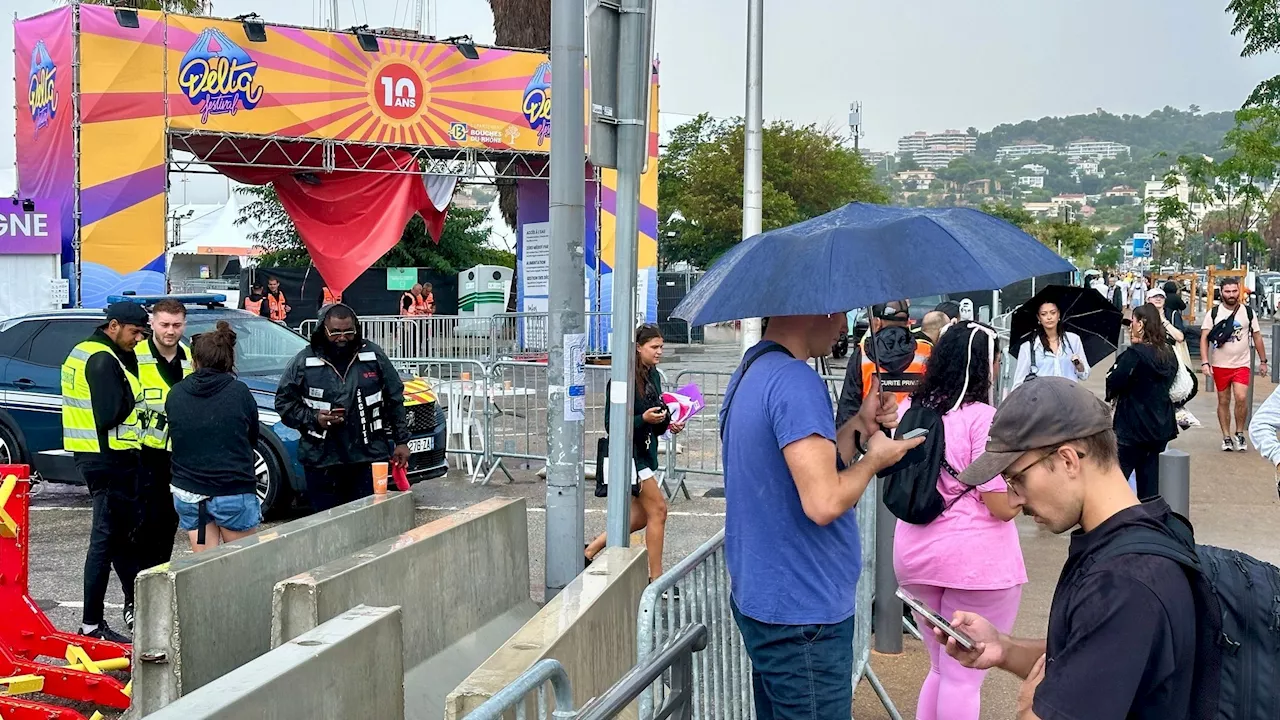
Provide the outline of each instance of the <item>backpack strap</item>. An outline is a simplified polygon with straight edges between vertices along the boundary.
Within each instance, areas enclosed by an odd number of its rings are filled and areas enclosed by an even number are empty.
[[[745,378],[746,373],[757,360],[766,355],[775,352],[783,353],[794,360],[794,355],[786,348],[779,344],[770,342],[762,347],[755,353],[745,358],[738,376],[738,381],[727,394],[723,403],[723,419],[720,424],[720,436],[722,443],[730,415],[730,403]]]

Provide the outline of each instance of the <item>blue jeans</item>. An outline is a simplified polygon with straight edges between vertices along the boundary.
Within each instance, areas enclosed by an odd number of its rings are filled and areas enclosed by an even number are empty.
[[[752,678],[757,720],[847,720],[851,715],[854,617],[838,623],[823,625],[775,625],[761,622],[743,615],[731,599],[731,608],[753,666]]]

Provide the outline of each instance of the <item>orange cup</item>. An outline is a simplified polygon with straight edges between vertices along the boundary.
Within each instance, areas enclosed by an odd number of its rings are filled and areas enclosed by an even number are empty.
[[[373,485],[374,493],[379,495],[386,494],[388,490],[388,478],[389,466],[387,462],[376,462],[372,464]]]

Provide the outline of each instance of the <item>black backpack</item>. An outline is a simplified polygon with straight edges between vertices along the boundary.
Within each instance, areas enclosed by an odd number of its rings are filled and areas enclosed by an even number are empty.
[[[1234,333],[1234,324],[1238,309],[1221,321],[1216,321],[1208,332],[1207,339],[1215,348],[1220,348],[1229,341]],[[1247,312],[1248,323],[1245,334],[1249,338],[1252,333],[1251,329],[1254,321],[1254,312],[1251,305],[1245,305]],[[1218,311],[1223,306],[1217,305],[1214,310],[1213,317],[1217,317]]]
[[[1280,586],[1280,569],[1235,550],[1196,544],[1190,522],[1174,513],[1170,528],[1181,540],[1152,528],[1136,528],[1099,554],[1095,561],[1126,554],[1149,554],[1171,559],[1185,568],[1193,589],[1198,617],[1196,666],[1193,687],[1192,719],[1201,720],[1272,720],[1280,716]]]
[[[905,413],[897,429],[896,436],[901,437],[910,430],[925,429],[929,431],[923,443],[910,451],[900,462],[886,471],[884,486],[884,503],[893,515],[908,523],[922,525],[932,522],[974,488],[969,487],[947,504],[938,488],[939,473],[943,471],[958,479],[959,474],[945,458],[945,432],[941,416],[933,409],[914,403]]]

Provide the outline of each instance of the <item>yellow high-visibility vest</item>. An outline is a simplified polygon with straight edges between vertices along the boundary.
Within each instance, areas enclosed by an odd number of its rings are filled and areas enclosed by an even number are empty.
[[[156,449],[169,449],[169,445],[167,416],[164,411],[169,387],[158,370],[159,359],[152,352],[151,341],[147,340],[139,343],[136,350],[139,367],[139,379],[142,385],[143,405],[147,419],[141,441],[143,446]],[[178,345],[185,357],[181,362],[183,379],[192,373],[191,356],[189,348],[180,341]]]
[[[83,341],[73,349],[61,368],[61,380],[63,400],[62,418],[63,422],[64,450],[72,452],[98,453],[102,451],[93,414],[91,391],[85,372],[88,362],[93,355],[102,352],[109,352],[120,363],[119,357],[105,344],[94,341]],[[126,450],[139,449],[141,445],[142,425],[139,408],[142,400],[142,384],[121,364],[121,368],[128,382],[135,399],[134,408],[122,423],[106,432],[108,448],[112,450]]]

